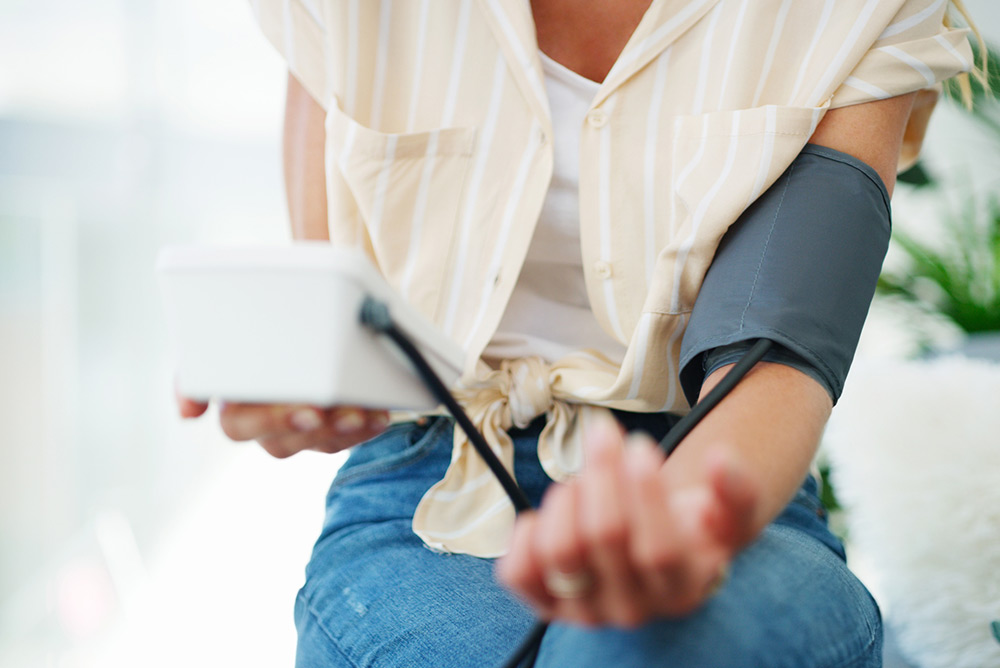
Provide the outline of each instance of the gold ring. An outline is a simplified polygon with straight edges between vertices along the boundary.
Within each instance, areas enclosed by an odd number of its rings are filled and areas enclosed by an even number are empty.
[[[716,575],[710,583],[708,588],[707,597],[711,597],[718,593],[719,590],[721,590],[728,580],[730,572],[730,568],[728,563],[724,563],[719,569]]]
[[[583,597],[591,590],[593,583],[592,577],[585,571],[569,573],[558,570],[546,571],[544,578],[544,584],[549,593],[556,598],[565,599],[574,599]]]

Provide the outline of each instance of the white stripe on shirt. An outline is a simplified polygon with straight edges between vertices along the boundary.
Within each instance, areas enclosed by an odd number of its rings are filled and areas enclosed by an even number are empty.
[[[721,84],[719,86],[719,98],[717,104],[718,109],[723,109],[724,101],[726,94],[729,90],[728,83],[730,75],[733,70],[733,63],[740,32],[750,0],[743,0],[741,4],[729,42],[729,49],[723,73]]]
[[[773,64],[774,59],[777,49],[791,5],[791,0],[785,0],[778,12],[777,17],[776,24],[773,30],[764,62],[753,99],[753,107],[758,105]]]
[[[294,31],[295,27],[291,9],[291,4],[293,0],[284,0],[283,5],[284,32],[286,60],[289,71],[298,71],[297,58],[297,48]]]
[[[942,35],[935,35],[934,40],[953,56],[961,65],[963,69],[967,70],[971,69],[971,63],[961,55],[949,41]]]
[[[653,314],[649,313],[643,313],[639,320],[636,329],[636,353],[633,362],[634,373],[626,399],[631,400],[638,397],[643,377],[643,369],[645,365],[645,358],[648,350]]]
[[[464,55],[469,36],[469,25],[471,6],[471,0],[463,0],[460,10],[454,52],[442,119],[442,126],[449,127],[453,122],[455,106],[457,102],[461,81],[461,73],[464,63]]]
[[[378,38],[373,86],[373,91],[370,126],[375,129],[381,129],[382,121],[383,102],[385,90],[387,64],[390,41],[390,30],[392,14],[392,0],[381,0],[380,16]]]
[[[853,76],[848,76],[843,83],[858,89],[875,99],[886,99],[892,96],[890,93],[872,84]]]
[[[430,186],[436,161],[440,131],[436,130],[431,133],[427,146],[424,165],[421,174],[420,183],[414,207],[411,229],[410,242],[400,284],[400,291],[404,298],[408,298],[412,285],[422,243],[424,223],[426,215]]]
[[[751,192],[746,203],[747,207],[760,196],[770,170],[773,156],[775,133],[777,129],[777,107],[769,106],[766,110],[766,123],[763,139],[764,145],[758,168],[758,172]]]
[[[808,106],[818,106],[823,100],[827,89],[841,67],[853,50],[869,20],[880,2],[879,0],[868,0],[865,6],[859,14],[849,33],[842,43],[837,53],[829,62],[827,69],[809,96]]]
[[[709,77],[708,76],[713,50],[713,43],[718,23],[722,13],[723,4],[720,3],[712,10],[701,53],[699,68],[702,75],[697,78],[692,114],[699,114],[703,112],[705,104],[705,99]]]
[[[937,0],[934,4],[915,14],[894,24],[889,25],[878,38],[879,41],[889,38],[904,32],[922,23],[941,9],[946,0]]]
[[[406,127],[407,132],[413,132],[415,128],[415,122],[420,96],[424,60],[427,44],[428,25],[430,4],[432,0],[421,0],[418,35],[412,80],[412,89],[409,103]]]
[[[500,5],[499,0],[487,0],[487,3],[493,12],[507,40],[515,54],[518,66],[526,73],[530,88],[542,110],[548,108],[547,95],[537,70],[533,65],[534,59],[524,48],[522,41],[510,21],[506,12]]]
[[[502,55],[498,54],[494,69],[492,90],[486,119],[484,123],[481,140],[477,145],[475,159],[470,179],[469,192],[466,198],[463,213],[460,220],[459,239],[451,283],[451,287],[442,324],[444,330],[449,336],[455,337],[455,325],[461,299],[461,290],[465,287],[464,282],[473,223],[476,219],[479,189],[483,181],[490,151],[493,146],[503,100],[504,85],[506,78],[506,63]]]
[[[489,275],[497,275],[500,270],[502,257],[514,225],[515,214],[520,203],[521,195],[526,185],[528,176],[538,149],[538,140],[544,136],[540,126],[537,122],[533,126],[530,136],[536,138],[535,142],[529,141],[524,148],[514,180],[510,197],[505,204],[504,212],[501,218],[500,230],[493,249],[493,254],[489,264]],[[464,346],[467,350],[478,331],[479,325],[484,318],[491,300],[490,295],[496,287],[491,281],[483,284],[478,313],[472,321],[472,326],[466,338]]]
[[[372,215],[369,224],[370,236],[374,239],[379,237],[390,177],[395,161],[395,152],[398,141],[398,135],[388,135],[385,146],[386,150],[376,184],[375,196],[372,208]]]
[[[797,100],[799,92],[803,84],[813,56],[829,23],[835,4],[836,0],[825,0],[823,11],[817,24],[809,47],[802,61],[794,87],[789,97],[793,100]]]
[[[344,110],[349,116],[354,117],[356,109],[357,81],[358,70],[359,26],[359,0],[350,0],[348,6],[347,48],[346,71],[346,88],[343,99]]]
[[[651,285],[656,258],[656,204],[662,184],[659,183],[656,162],[659,154],[657,140],[661,118],[664,91],[669,70],[669,63],[671,51],[667,49],[659,58],[656,69],[653,92],[647,116],[646,130],[647,138],[644,151],[644,222],[645,244],[645,272],[647,288]]]
[[[596,130],[601,133],[599,145],[599,168],[598,202],[600,221],[599,226],[600,258],[611,265],[613,257],[612,250],[611,187],[611,127],[606,125]],[[614,283],[608,278],[601,277],[605,303],[604,308],[606,316],[612,326],[614,334],[619,341],[625,342],[626,338],[621,327],[614,291]],[[610,117],[616,105],[616,98],[608,98],[603,105],[603,109]]]
[[[931,69],[921,61],[902,50],[894,46],[885,46],[881,50],[893,56],[908,65],[921,74],[929,85],[933,85],[935,78]]]
[[[693,246],[701,224],[709,207],[722,187],[732,168],[735,161],[736,149],[739,140],[738,131],[741,114],[733,114],[731,134],[733,135],[729,138],[729,147],[724,165],[716,180],[699,203],[691,217],[691,228],[688,236],[682,243],[678,251],[675,263],[675,272],[673,286],[673,303],[679,307],[680,299],[681,277],[688,254]]]

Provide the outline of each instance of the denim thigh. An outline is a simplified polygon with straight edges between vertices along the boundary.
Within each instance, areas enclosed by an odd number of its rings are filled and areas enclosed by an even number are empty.
[[[434,417],[421,424],[397,424],[375,439],[355,448],[331,487],[323,531],[316,546],[294,608],[299,637],[297,668],[340,667],[491,667],[502,665],[535,621],[530,610],[494,582],[492,560],[432,552],[411,531],[412,514],[425,491],[443,477],[451,457],[452,421]],[[575,667],[738,666],[768,667],[878,666],[881,653],[881,625],[877,607],[844,563],[838,541],[828,532],[810,479],[779,519],[735,560],[728,583],[700,610],[684,619],[656,621],[634,631],[584,629],[556,624],[547,632],[538,659],[537,668]],[[514,433],[516,478],[536,505],[550,481],[541,469],[535,453],[536,428]]]

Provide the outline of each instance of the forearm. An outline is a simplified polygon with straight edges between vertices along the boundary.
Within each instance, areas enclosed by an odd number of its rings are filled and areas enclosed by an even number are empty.
[[[798,370],[779,364],[762,362],[755,366],[724,400],[696,427],[664,465],[664,474],[677,485],[702,483],[706,477],[706,463],[718,449],[730,453],[735,460],[735,464],[747,477],[756,494],[756,502],[749,532],[755,536],[780,513],[799,487],[808,470],[832,407],[830,396],[816,381]],[[715,386],[732,366],[720,367],[707,378],[701,390],[702,397]]]
[[[760,363],[740,382],[732,393],[702,421],[664,466],[664,474],[673,486],[702,484],[708,477],[707,463],[713,450],[730,450],[736,465],[743,470],[756,496],[750,534],[755,535],[782,511],[804,478],[833,405],[831,395],[839,395],[868,306],[888,238],[888,196],[893,185],[900,144],[914,95],[903,96],[829,111],[809,142],[842,154],[811,148],[798,158],[798,171],[791,169],[745,213],[725,238],[705,279],[682,345],[682,378],[689,393],[704,396],[732,366],[723,366],[701,382],[700,374],[702,353],[709,349],[769,333],[785,335],[780,341],[825,379],[828,389],[802,371],[782,364]],[[816,188],[829,178],[830,189]],[[878,179],[886,186],[886,193],[879,189]]]
[[[292,234],[295,239],[329,240],[329,236],[325,182],[324,146],[325,142],[324,112],[322,108],[293,76],[289,73],[287,92],[283,140],[283,162],[287,202],[291,223]]]

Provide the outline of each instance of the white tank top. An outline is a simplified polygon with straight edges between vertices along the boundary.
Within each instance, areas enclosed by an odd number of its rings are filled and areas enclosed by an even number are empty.
[[[591,103],[601,85],[568,69],[540,52],[553,126],[554,166],[552,178],[523,267],[497,331],[483,354],[487,360],[537,356],[551,363],[573,352],[588,348],[597,350],[616,363],[621,363],[626,348],[602,329],[592,313],[586,291],[581,252],[578,190],[580,132]]]

